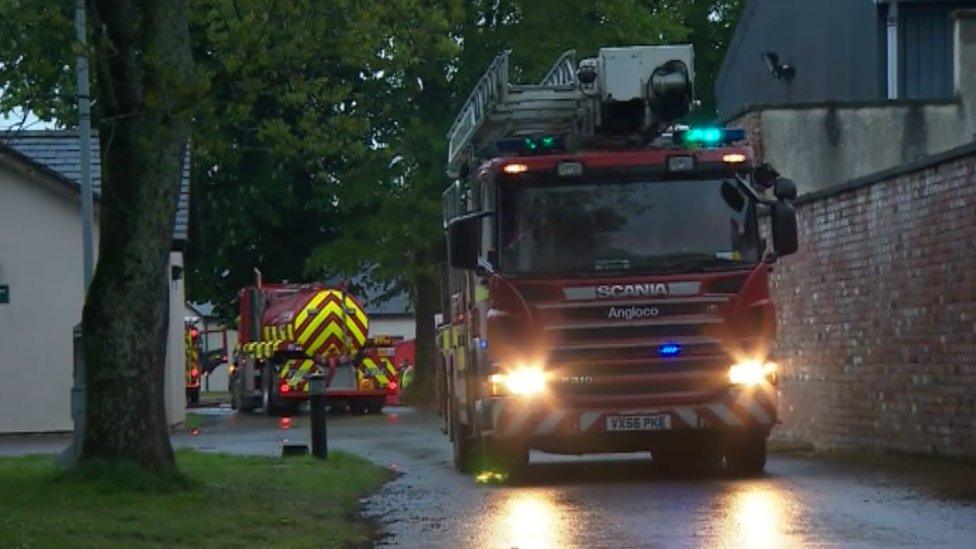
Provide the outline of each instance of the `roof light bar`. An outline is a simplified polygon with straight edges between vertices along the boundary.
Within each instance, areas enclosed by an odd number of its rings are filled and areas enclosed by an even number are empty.
[[[721,128],[707,127],[705,128],[692,128],[675,132],[674,137],[675,142],[684,146],[690,146],[713,147],[745,140],[745,131],[742,129],[729,129]]]

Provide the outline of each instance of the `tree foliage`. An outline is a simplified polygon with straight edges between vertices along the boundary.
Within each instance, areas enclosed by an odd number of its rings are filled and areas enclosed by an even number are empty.
[[[375,250],[371,244],[354,243],[351,250],[336,249],[342,260],[310,269],[306,261],[314,249],[345,234],[353,235],[359,219],[386,225],[390,221],[371,209],[380,197],[396,197],[402,190],[403,166],[393,144],[402,129],[395,114],[408,108],[419,87],[413,75],[431,59],[450,58],[455,47],[448,32],[454,2],[403,0],[376,3],[349,1],[218,0],[193,4],[197,60],[206,67],[213,81],[212,93],[198,113],[194,130],[195,180],[199,197],[191,262],[191,295],[226,305],[236,289],[253,278],[252,268],[259,268],[268,280],[332,275],[353,256],[362,262],[364,249]]]
[[[42,120],[60,120],[71,126],[77,119],[75,106],[74,51],[73,3],[69,0],[6,0],[0,4],[0,114],[7,114],[16,110],[26,113],[30,112]]]
[[[267,279],[308,279],[369,271],[367,279],[394,282],[393,289],[407,289],[414,295],[423,339],[429,339],[428,318],[437,302],[437,264],[441,260],[440,195],[445,186],[446,131],[475,81],[497,52],[511,48],[514,79],[535,82],[563,50],[575,49],[582,58],[602,46],[690,41],[696,46],[697,92],[703,103],[694,118],[708,121],[715,115],[712,83],[745,0],[615,0],[609,3],[578,0],[394,0],[380,2],[345,0],[196,0],[189,2],[193,55],[210,81],[210,91],[193,113],[193,213],[187,291],[193,300],[214,302],[232,319],[232,295],[260,269]],[[0,4],[0,112],[24,105],[41,118],[73,123],[71,0],[10,0]]]

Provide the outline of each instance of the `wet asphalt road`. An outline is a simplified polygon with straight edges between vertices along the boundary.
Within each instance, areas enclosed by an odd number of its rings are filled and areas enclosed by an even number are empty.
[[[548,547],[843,547],[976,547],[976,506],[937,500],[876,473],[866,474],[838,464],[807,457],[772,454],[764,477],[738,480],[718,471],[689,477],[661,475],[651,467],[648,455],[571,458],[534,453],[526,478],[515,485],[484,486],[452,470],[450,445],[436,416],[406,408],[389,408],[383,416],[329,417],[330,448],[353,452],[398,471],[400,475],[364,502],[363,512],[381,526],[380,546],[411,547],[541,548]],[[175,434],[176,446],[246,454],[279,455],[282,441],[308,443],[308,417],[295,417],[289,430],[274,420],[255,416],[236,416],[226,409],[197,410],[209,417],[198,435]],[[0,454],[15,453],[10,440],[0,442]],[[35,451],[43,451],[45,443],[34,441]]]

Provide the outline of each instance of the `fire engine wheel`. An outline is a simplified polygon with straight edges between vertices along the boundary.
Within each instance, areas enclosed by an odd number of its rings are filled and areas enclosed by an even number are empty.
[[[462,473],[470,473],[473,468],[473,445],[468,435],[467,429],[461,423],[459,417],[459,408],[457,402],[452,400],[451,405],[448,410],[451,437],[453,445],[453,460],[455,469]]]
[[[277,403],[273,394],[272,371],[271,365],[266,363],[262,370],[262,382],[261,405],[265,415],[269,417],[276,417],[282,415],[283,411],[282,407]]]
[[[726,468],[736,473],[747,475],[756,475],[762,473],[765,467],[767,450],[766,443],[766,434],[762,432],[750,431],[732,437],[729,441],[725,453]]]
[[[194,405],[199,404],[200,390],[199,386],[192,388],[186,388],[186,399],[188,405]]]
[[[381,414],[383,409],[385,405],[385,398],[378,398],[370,400],[366,407],[366,414]]]
[[[368,407],[365,403],[356,401],[350,402],[349,407],[350,413],[354,415],[363,415],[368,412]]]

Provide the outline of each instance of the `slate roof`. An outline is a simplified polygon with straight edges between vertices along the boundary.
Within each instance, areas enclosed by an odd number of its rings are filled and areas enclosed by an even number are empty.
[[[80,185],[80,143],[77,130],[20,130],[22,131],[0,132],[0,143],[24,157],[61,175],[77,189]],[[185,242],[188,237],[190,177],[190,155],[187,149],[182,168],[181,187],[173,233],[173,242]],[[91,143],[92,181],[95,200],[99,199],[101,187],[99,143],[97,132],[93,132]]]
[[[365,304],[366,313],[371,316],[398,315],[412,315],[413,313],[408,294],[404,292],[397,293],[385,301],[379,302],[377,298],[383,292],[372,289],[366,289],[363,296]]]
[[[334,277],[324,281],[327,285],[337,286],[344,281],[348,282],[349,292],[362,302],[367,315],[373,316],[414,315],[408,292],[401,290],[381,300],[390,291],[390,286],[386,284],[369,284],[363,275],[355,275],[350,278]]]

